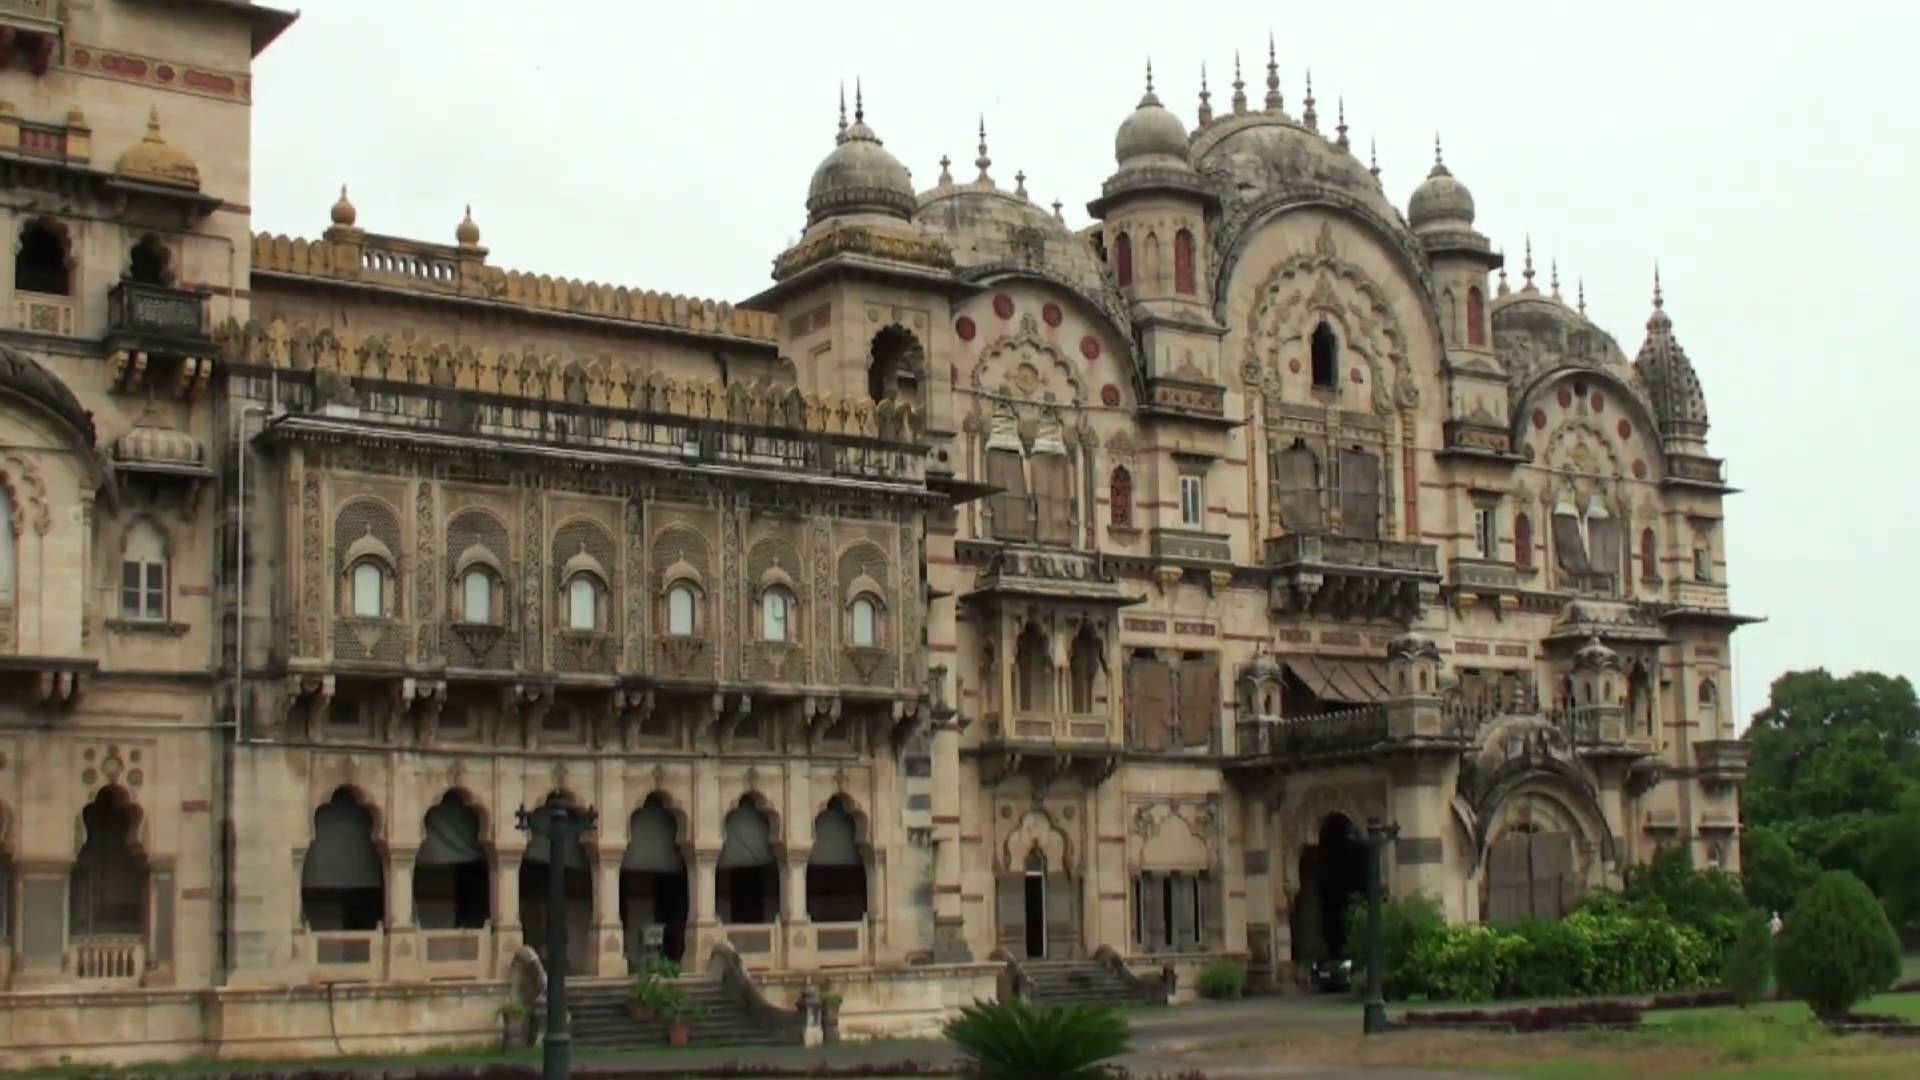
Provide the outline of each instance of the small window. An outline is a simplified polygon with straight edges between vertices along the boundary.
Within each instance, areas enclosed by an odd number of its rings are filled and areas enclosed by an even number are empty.
[[[877,646],[877,606],[871,598],[863,596],[856,599],[852,606],[851,618],[852,622],[851,639],[853,647],[870,648]]]
[[[1110,519],[1111,525],[1118,528],[1130,528],[1132,524],[1132,480],[1129,470],[1124,466],[1116,466],[1111,474],[1109,499]]]
[[[15,289],[51,295],[71,295],[71,275],[68,263],[66,242],[56,228],[47,222],[36,220],[27,223],[20,232],[15,265]]]
[[[677,584],[670,589],[668,596],[668,631],[671,636],[692,636],[696,631],[696,597],[692,586],[685,584]]]
[[[581,573],[574,576],[569,583],[567,593],[567,629],[575,631],[593,631],[599,628],[598,610],[599,590],[596,582],[589,574]]]
[[[1199,528],[1203,524],[1204,512],[1202,478],[1196,475],[1182,475],[1180,479],[1181,507],[1181,519],[1183,526],[1190,528]]]
[[[1174,246],[1174,262],[1175,292],[1184,295],[1192,295],[1196,293],[1195,251],[1193,232],[1183,228],[1176,232]]]
[[[370,560],[364,560],[355,565],[351,576],[352,594],[352,613],[358,618],[382,618],[385,613],[385,600],[384,595],[385,577],[382,567]]]
[[[1702,542],[1696,544],[1693,552],[1694,578],[1697,582],[1707,583],[1713,581],[1710,552],[1707,546]]]
[[[172,284],[171,256],[163,243],[155,235],[147,234],[130,250],[127,280],[135,283],[157,286],[168,286]]]
[[[1482,506],[1475,509],[1475,540],[1479,558],[1490,560],[1497,558],[1496,514],[1494,508]]]
[[[1468,345],[1477,346],[1485,346],[1485,311],[1484,294],[1478,286],[1469,287],[1467,298],[1467,313]]]
[[[1650,582],[1657,580],[1657,552],[1655,535],[1652,528],[1645,528],[1641,534],[1640,547],[1641,577]]]
[[[1526,513],[1516,514],[1514,525],[1514,562],[1521,567],[1531,567],[1533,563],[1534,544],[1530,518]]]
[[[790,619],[792,612],[791,595],[784,589],[776,586],[765,589],[761,598],[762,619],[762,639],[771,642],[785,642],[790,640]]]
[[[1311,335],[1311,372],[1313,385],[1318,388],[1338,389],[1339,344],[1334,332],[1328,323],[1321,321]]]
[[[1133,278],[1132,265],[1132,249],[1130,236],[1123,231],[1116,236],[1114,265],[1117,285],[1123,288],[1130,286]]]
[[[493,589],[491,575],[484,569],[475,568],[468,571],[462,579],[463,611],[463,622],[475,624],[484,624],[493,622],[492,601]]]
[[[127,538],[122,567],[121,614],[127,620],[163,621],[167,616],[166,567],[164,539],[151,524],[141,520],[131,528]]]

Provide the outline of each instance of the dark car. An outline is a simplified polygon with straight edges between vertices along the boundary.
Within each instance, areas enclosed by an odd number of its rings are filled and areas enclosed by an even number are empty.
[[[1310,970],[1311,985],[1315,990],[1325,992],[1339,992],[1351,990],[1353,985],[1354,965],[1351,960],[1335,958],[1323,958],[1312,963]]]

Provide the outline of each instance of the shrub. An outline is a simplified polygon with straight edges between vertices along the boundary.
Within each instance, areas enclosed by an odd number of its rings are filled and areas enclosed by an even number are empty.
[[[1394,996],[1474,1001],[1514,997],[1544,997],[1655,992],[1695,987],[1707,981],[1713,950],[1701,933],[1668,921],[1580,910],[1560,922],[1528,922],[1508,929],[1477,926],[1443,927],[1420,937],[1406,965],[1394,973]]]
[[[1016,999],[1005,1003],[980,1003],[964,1008],[960,1017],[946,1024],[945,1036],[975,1063],[983,1080],[1094,1080],[1105,1075],[1099,1063],[1128,1051],[1131,1034],[1127,1021],[1114,1009],[1094,1006],[1036,1007]]]
[[[1760,999],[1766,994],[1772,975],[1774,962],[1773,937],[1767,917],[1758,910],[1748,913],[1741,923],[1737,934],[1726,955],[1723,966],[1723,979],[1734,1001],[1743,1008]]]
[[[1229,999],[1241,997],[1246,981],[1246,970],[1242,965],[1227,961],[1220,961],[1208,965],[1199,976],[1197,987],[1200,994],[1210,999]]]
[[[1424,894],[1383,903],[1382,914],[1384,966],[1382,986],[1387,997],[1398,999],[1417,991],[1410,963],[1415,950],[1422,941],[1446,933],[1448,929],[1445,913],[1438,901]],[[1364,900],[1356,900],[1348,911],[1348,932],[1346,956],[1358,969],[1366,964],[1367,907]]]
[[[1784,990],[1807,1001],[1815,1015],[1823,1019],[1841,1019],[1860,1000],[1891,985],[1900,973],[1899,940],[1879,903],[1860,879],[1845,871],[1830,871],[1821,875],[1797,900],[1777,946],[1777,975]]]

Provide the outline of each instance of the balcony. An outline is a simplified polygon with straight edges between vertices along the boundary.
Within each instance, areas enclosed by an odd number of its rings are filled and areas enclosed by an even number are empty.
[[[122,280],[109,291],[107,328],[104,342],[116,390],[132,393],[165,380],[177,395],[191,399],[209,381],[216,349],[208,328],[207,298],[202,293]]]
[[[61,33],[62,6],[58,0],[0,0],[0,38],[5,38],[6,52],[0,56],[0,67],[5,67],[21,50],[27,55],[29,68],[35,76],[44,76],[56,51]]]
[[[92,987],[119,986],[127,987],[138,986],[146,970],[146,946],[143,936],[136,934],[122,935],[92,935],[76,936],[68,947],[67,964],[77,980]]]
[[[1162,529],[1151,530],[1150,537],[1152,555],[1157,562],[1168,565],[1193,568],[1230,570],[1233,562],[1229,537],[1225,534],[1179,529]]]
[[[1412,619],[1437,596],[1441,579],[1435,545],[1343,537],[1303,531],[1266,540],[1266,562],[1271,571],[1271,606],[1276,613],[1354,618]]]
[[[1664,481],[1667,486],[1704,488],[1727,493],[1733,489],[1728,488],[1724,460],[1703,455],[1675,453],[1667,455]]]
[[[1004,599],[1039,599],[1117,607],[1140,602],[1122,591],[1118,579],[1097,555],[1063,550],[1010,546],[991,551],[987,563],[976,579],[976,588],[963,597],[971,604]]]
[[[1522,589],[1521,571],[1514,563],[1478,558],[1457,557],[1449,563],[1448,582],[1454,606],[1465,606],[1483,600],[1505,607],[1517,606],[1517,598]]]
[[[1280,718],[1264,717],[1241,720],[1237,726],[1238,754],[1243,759],[1283,758],[1315,759],[1369,750],[1390,738],[1389,715],[1386,706],[1372,705],[1320,714]]]
[[[1014,773],[1025,773],[1036,782],[1044,784],[1061,775],[1076,775],[1086,787],[1097,787],[1117,769],[1122,749],[1120,740],[1105,714],[1057,713],[1021,711],[1010,714],[990,713],[983,716],[984,730],[980,746],[964,753],[979,760],[983,782],[991,787]]]
[[[1745,741],[1736,739],[1702,740],[1693,744],[1697,770],[1702,781],[1711,786],[1724,786],[1738,784],[1744,780],[1749,770],[1751,747]]]
[[[71,297],[15,289],[15,329],[33,333],[60,336],[70,336],[74,334],[77,306]]]

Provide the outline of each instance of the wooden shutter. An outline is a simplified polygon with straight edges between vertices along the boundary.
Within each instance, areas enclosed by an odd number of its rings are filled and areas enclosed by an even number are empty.
[[[1011,874],[997,878],[997,923],[999,944],[1017,956],[1024,955],[1025,905],[1025,880],[1023,875]]]
[[[1380,536],[1380,470],[1378,457],[1365,451],[1348,449],[1340,451],[1340,492],[1343,534],[1350,537],[1374,539]]]
[[[1033,490],[1036,509],[1038,538],[1042,543],[1067,544],[1073,543],[1071,463],[1065,455],[1054,453],[1035,454],[1030,460],[1033,473]]]
[[[1318,462],[1312,451],[1302,443],[1272,455],[1272,477],[1270,485],[1274,506],[1280,516],[1280,525],[1290,532],[1313,531],[1324,528],[1324,517],[1322,513]]]
[[[1135,657],[1128,668],[1128,709],[1132,722],[1134,743],[1138,748],[1157,751],[1166,749],[1173,705],[1172,670],[1167,663],[1151,657]]]
[[[1016,450],[990,449],[987,454],[987,483],[1004,490],[991,497],[990,506],[993,513],[993,532],[997,539],[1030,539],[1033,535],[1033,524],[1029,507],[1028,493],[1022,458]]]
[[[1206,950],[1211,942],[1225,940],[1223,881],[1222,875],[1206,874],[1200,877],[1199,882],[1202,913],[1197,943],[1198,947]]]
[[[1063,959],[1074,955],[1077,948],[1079,916],[1079,891],[1077,881],[1065,873],[1053,872],[1046,876],[1046,955],[1048,959]]]
[[[1179,707],[1181,742],[1186,747],[1210,746],[1219,708],[1218,656],[1209,655],[1202,658],[1189,658],[1181,661],[1179,677]]]
[[[1581,532],[1579,520],[1573,513],[1556,510],[1552,519],[1556,563],[1560,569],[1574,573],[1584,573],[1590,568],[1585,540]]]
[[[1496,841],[1489,854],[1489,879],[1486,921],[1498,924],[1517,922],[1527,917],[1530,904],[1530,837],[1526,834],[1511,834]]]
[[[1619,575],[1623,564],[1623,536],[1620,520],[1609,517],[1589,517],[1590,556],[1592,569],[1596,572]]]
[[[1174,948],[1183,950],[1191,948],[1195,939],[1195,913],[1193,879],[1185,875],[1172,878],[1172,909],[1169,914],[1172,921]]]
[[[1563,832],[1531,834],[1529,848],[1532,897],[1531,915],[1540,918],[1558,918],[1566,913],[1568,887],[1573,871],[1572,836]]]
[[[1142,873],[1139,878],[1142,914],[1142,928],[1140,938],[1140,947],[1143,952],[1157,952],[1165,947],[1166,912],[1164,907],[1163,880],[1160,876],[1152,873]]]

